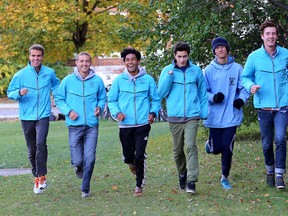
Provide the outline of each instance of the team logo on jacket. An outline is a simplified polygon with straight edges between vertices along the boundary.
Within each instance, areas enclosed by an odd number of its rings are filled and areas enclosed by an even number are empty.
[[[90,81],[89,84],[90,88],[96,87],[95,86],[95,82],[94,81]]]
[[[230,77],[229,80],[229,85],[235,85],[235,78],[234,77]]]

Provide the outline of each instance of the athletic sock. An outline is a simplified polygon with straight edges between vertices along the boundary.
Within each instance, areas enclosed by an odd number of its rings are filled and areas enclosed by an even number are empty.
[[[228,180],[228,178],[223,175],[222,174],[221,181],[224,179]]]
[[[271,175],[275,174],[274,173],[273,169],[272,171],[267,171],[267,174]]]

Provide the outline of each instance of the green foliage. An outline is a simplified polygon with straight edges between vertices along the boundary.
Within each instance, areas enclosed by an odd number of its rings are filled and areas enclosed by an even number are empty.
[[[287,190],[276,190],[265,186],[265,173],[264,160],[262,155],[258,125],[253,125],[248,129],[244,127],[238,132],[235,144],[231,174],[229,178],[234,189],[226,191],[220,187],[221,165],[221,156],[205,154],[204,145],[207,136],[203,128],[199,129],[197,139],[199,154],[200,173],[196,195],[189,195],[184,191],[178,191],[178,179],[172,152],[173,146],[169,126],[166,122],[152,124],[147,151],[148,156],[147,163],[147,179],[143,197],[136,198],[132,196],[135,186],[135,177],[131,174],[127,165],[122,162],[121,158],[122,154],[118,134],[118,124],[109,120],[100,122],[98,143],[96,157],[96,162],[91,182],[91,197],[84,199],[80,198],[80,188],[81,180],[77,179],[70,161],[70,157],[68,141],[68,131],[64,122],[51,122],[49,131],[48,142],[49,155],[48,160],[48,189],[36,196],[33,192],[33,175],[21,175],[4,177],[0,175],[0,215],[133,215],[143,216],[174,215],[284,215],[287,210]],[[13,122],[0,122],[0,155],[1,161],[0,168],[29,168],[26,146],[21,128],[21,121]]]
[[[73,72],[73,67],[69,67],[64,65],[58,64],[56,65],[51,65],[50,67],[54,69],[55,72],[57,77],[61,80],[68,75]]]
[[[6,95],[6,91],[8,87],[10,81],[15,72],[19,70],[21,66],[14,63],[15,64],[10,64],[4,61],[0,61],[0,97]]]
[[[256,0],[252,1],[246,0],[217,1],[211,0],[164,0],[162,1],[150,1],[150,7],[159,13],[157,19],[147,19],[145,25],[142,24],[136,27],[131,26],[124,29],[122,36],[127,40],[131,39],[131,35],[133,35],[137,38],[146,36],[150,42],[146,50],[146,58],[143,63],[151,74],[157,79],[163,67],[171,62],[173,57],[171,44],[181,40],[190,43],[191,47],[191,59],[203,69],[207,66],[214,57],[211,48],[212,39],[218,36],[225,37],[230,44],[231,48],[230,54],[234,56],[236,61],[243,65],[251,52],[261,46],[262,42],[259,30],[259,26],[265,19],[270,18],[279,22],[280,30],[279,44],[284,47],[288,47],[288,8],[287,1],[281,1],[269,0],[271,1]],[[251,99],[247,106],[245,106],[245,124],[249,124],[256,121],[256,114]],[[124,35],[125,30],[130,34]],[[135,31],[138,34],[131,34]]]

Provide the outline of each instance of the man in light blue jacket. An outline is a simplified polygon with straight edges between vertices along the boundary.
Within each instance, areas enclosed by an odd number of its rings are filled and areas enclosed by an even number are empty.
[[[175,60],[163,69],[161,73],[158,85],[158,92],[161,99],[165,98],[166,100],[168,120],[171,133],[172,133],[174,146],[173,148],[176,165],[179,177],[179,186],[183,191],[186,187],[186,192],[191,193],[196,193],[196,186],[195,184],[198,180],[199,171],[198,156],[198,151],[196,143],[196,137],[200,119],[206,119],[208,114],[208,101],[205,80],[201,69],[190,61],[189,62],[190,46],[184,42],[177,42],[174,46],[174,54]]]
[[[7,90],[8,98],[19,102],[19,120],[20,118],[28,150],[28,156],[32,169],[32,173],[35,177],[33,190],[35,194],[42,193],[44,188],[47,188],[47,163],[48,153],[46,141],[49,128],[49,118],[51,114],[51,103],[50,94],[55,95],[57,91],[60,81],[57,77],[54,70],[41,64],[44,57],[44,47],[38,44],[34,44],[29,49],[29,62],[27,66],[15,74],[12,79]]]
[[[288,121],[288,50],[277,45],[279,30],[277,23],[271,20],[265,20],[260,27],[261,37],[263,41],[263,45],[249,55],[247,60],[241,77],[244,87],[254,95],[253,99],[254,105],[258,113],[258,118],[262,139],[262,148],[265,160],[265,164],[267,171],[266,182],[267,186],[280,189],[284,189],[286,187],[283,176],[286,171],[286,154],[287,150],[286,143],[286,133]],[[273,139],[275,139],[275,155],[273,149]]]
[[[204,121],[204,125],[209,128],[209,139],[205,144],[207,153],[217,154],[221,154],[222,172],[222,176],[220,182],[223,189],[228,189],[232,188],[228,178],[230,171],[232,162],[232,158],[237,126],[241,124],[243,120],[243,112],[242,107],[249,97],[249,94],[241,84],[240,77],[243,69],[241,65],[235,62],[234,58],[228,54],[230,49],[230,47],[226,39],[221,37],[217,37],[212,42],[212,50],[215,57],[205,69],[204,74],[207,86],[209,104],[208,119]]]
[[[133,48],[126,48],[120,53],[126,66],[126,68],[122,74],[115,78],[108,93],[108,104],[111,114],[118,119],[119,126],[120,130],[119,134],[122,147],[123,157],[124,163],[128,164],[131,171],[136,177],[136,186],[134,196],[138,197],[143,195],[143,189],[145,178],[145,162],[146,156],[145,152],[151,127],[150,125],[152,124],[160,109],[160,99],[157,93],[156,84],[152,76],[148,75],[143,67],[140,67],[141,53]]]
[[[106,99],[106,91],[102,79],[95,74],[95,73],[90,67],[92,63],[90,54],[81,51],[76,58],[76,63],[77,67],[74,68],[74,72],[63,79],[59,87],[55,100],[57,106],[65,116],[65,120],[68,127],[71,158],[71,164],[75,167],[77,178],[82,179],[81,190],[81,197],[84,198],[90,196],[90,182],[93,172],[96,156],[96,149],[98,138],[98,132],[99,116],[104,107]]]

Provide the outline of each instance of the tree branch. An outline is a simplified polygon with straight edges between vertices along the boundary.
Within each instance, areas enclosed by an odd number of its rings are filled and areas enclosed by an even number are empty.
[[[276,6],[288,11],[288,5],[285,4],[277,0],[268,0],[270,3]]]

